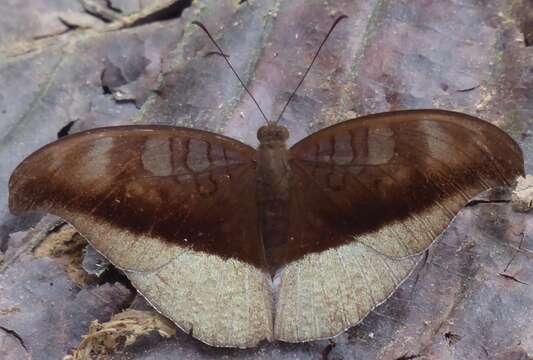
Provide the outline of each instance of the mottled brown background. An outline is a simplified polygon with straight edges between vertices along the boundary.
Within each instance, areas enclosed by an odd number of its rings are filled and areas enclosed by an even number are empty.
[[[28,154],[63,133],[112,124],[151,123],[177,124],[218,131],[256,145],[255,131],[261,123],[260,115],[219,56],[203,56],[213,49],[204,34],[189,23],[199,19],[212,31],[269,116],[276,116],[334,18],[341,13],[349,16],[336,30],[283,119],[291,132],[291,143],[327,125],[359,115],[383,111],[416,108],[439,108],[465,112],[488,120],[510,133],[524,150],[527,173],[533,173],[533,2],[529,0],[479,0],[253,1],[33,0],[2,0],[0,8],[0,359],[59,359],[77,345],[92,319],[107,320],[112,314],[130,306],[135,296],[124,279],[114,275],[99,281],[88,279],[74,282],[62,256],[41,256],[32,249],[54,233],[53,219],[30,216],[15,218],[7,211],[7,181],[14,167]],[[154,334],[113,358],[120,359],[196,359],[205,358],[268,359],[522,359],[533,355],[533,221],[531,215],[511,213],[508,202],[491,202],[465,208],[428,254],[427,259],[393,296],[356,327],[336,338],[334,343],[320,341],[304,344],[268,344],[252,350],[211,349],[182,333],[167,341]],[[515,250],[522,240],[523,251]]]

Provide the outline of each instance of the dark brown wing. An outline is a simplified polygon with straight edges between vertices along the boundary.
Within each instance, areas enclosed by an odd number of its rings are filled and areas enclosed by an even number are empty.
[[[126,231],[158,238],[162,241],[226,257],[234,257],[257,266],[262,265],[260,242],[240,241],[244,237],[257,236],[254,149],[237,141],[211,133],[192,129],[158,126],[136,126],[132,127],[115,127],[92,130],[59,140],[37,151],[20,164],[10,179],[10,208],[15,212],[34,210],[48,211],[71,220],[69,214],[82,214]]]
[[[347,121],[320,131],[302,140],[290,149],[291,174],[289,210],[289,236],[285,247],[286,263],[278,275],[274,337],[293,342],[333,336],[362,320],[374,307],[386,300],[414,268],[417,258],[412,256],[426,249],[438,236],[462,207],[475,195],[492,187],[511,184],[524,171],[521,150],[511,138],[493,125],[463,114],[443,111],[425,110],[378,114]]]
[[[523,157],[520,148],[507,134],[491,124],[465,114],[434,110],[417,110],[378,114],[347,121],[320,131],[302,140],[291,148],[291,235],[294,239],[294,247],[304,252],[323,250],[351,240],[353,236],[360,237],[378,232],[386,227],[401,234],[403,251],[399,253],[388,249],[388,238],[383,234],[371,244],[390,256],[404,256],[420,252],[427,248],[465,204],[478,193],[493,187],[510,185],[517,176],[524,173]]]

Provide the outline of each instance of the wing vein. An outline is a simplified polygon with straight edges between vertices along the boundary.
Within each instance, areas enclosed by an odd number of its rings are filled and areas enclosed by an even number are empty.
[[[367,289],[367,292],[369,296],[372,301],[372,307],[374,306],[378,303],[375,299],[372,293],[372,290],[369,284],[366,272],[363,269],[358,259],[357,258],[357,254],[353,254],[353,259],[354,261],[357,265],[359,269],[359,273],[360,273],[364,283],[365,283],[365,289]]]
[[[336,252],[339,259],[345,275],[346,279],[346,281],[351,281],[349,282],[353,285],[353,281],[352,279],[353,277],[349,274],[347,270],[347,266],[343,256],[339,250],[335,249]],[[357,295],[354,290],[353,286],[350,286],[349,289],[352,289],[352,295],[354,300],[357,299]],[[357,315],[358,319],[360,317],[360,313],[359,308],[360,307],[356,306],[357,311]],[[351,245],[349,246],[353,246],[355,245]],[[357,301],[356,304],[358,304]]]

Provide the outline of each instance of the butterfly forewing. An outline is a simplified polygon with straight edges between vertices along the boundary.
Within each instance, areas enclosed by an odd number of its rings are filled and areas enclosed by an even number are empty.
[[[238,242],[242,236],[251,236],[257,226],[255,192],[255,150],[234,140],[197,130],[157,127],[104,128],[79,134],[46,146],[24,161],[11,178],[11,209],[18,211],[34,209],[83,214],[94,221],[105,222],[118,229],[159,238],[164,242],[212,253],[222,253],[258,265],[264,260],[257,255],[262,252],[258,242]],[[237,223],[240,230],[238,234],[231,232]],[[120,264],[124,255],[114,261]],[[244,201],[238,194],[246,194]]]
[[[294,249],[315,244],[320,251],[356,238],[366,243],[372,235],[380,232],[379,241],[372,242],[376,249],[390,256],[407,256],[423,251],[447,225],[459,210],[474,196],[492,187],[509,185],[524,171],[521,151],[510,137],[490,124],[466,115],[450,112],[425,110],[379,114],[344,122],[313,134],[291,148],[292,183],[291,188],[291,208],[304,207],[308,210],[301,216],[309,218],[290,222]],[[400,237],[404,251],[389,250],[389,235],[393,238]],[[315,242],[298,235],[303,227],[314,228],[305,232],[315,237]],[[294,251],[294,258],[301,256]]]

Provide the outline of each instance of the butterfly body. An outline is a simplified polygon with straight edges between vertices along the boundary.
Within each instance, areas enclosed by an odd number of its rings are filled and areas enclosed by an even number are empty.
[[[287,241],[289,220],[288,208],[289,198],[289,183],[290,175],[289,152],[287,146],[287,140],[290,134],[286,128],[275,123],[270,123],[258,129],[257,136],[260,143],[258,148],[257,185],[258,209],[260,213],[259,231],[265,251],[267,268],[273,276],[284,260],[283,249]]]
[[[258,130],[259,146],[257,150],[236,140],[207,131],[167,126],[127,126],[96,129],[65,137],[34,152],[18,166],[10,178],[10,210],[16,213],[28,211],[50,212],[66,219],[117,267],[123,269],[134,285],[158,310],[196,338],[215,346],[250,347],[265,339],[298,342],[333,336],[360,322],[374,308],[387,299],[416,266],[417,255],[428,248],[470,198],[492,187],[512,185],[516,177],[525,173],[520,147],[503,131],[486,122],[466,114],[436,110],[417,110],[377,114],[349,120],[321,130],[287,148],[288,130],[274,122]]]

